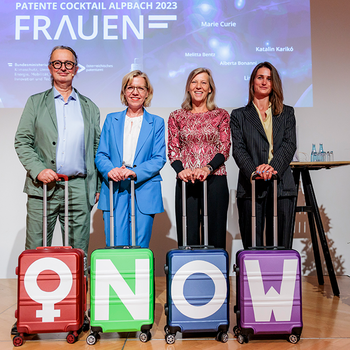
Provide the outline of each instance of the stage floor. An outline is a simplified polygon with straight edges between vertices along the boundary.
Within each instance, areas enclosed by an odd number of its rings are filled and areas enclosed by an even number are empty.
[[[231,315],[229,337],[229,341],[225,344],[216,341],[214,337],[206,335],[182,338],[181,334],[177,333],[175,345],[167,345],[164,339],[164,328],[166,320],[163,307],[166,299],[165,282],[165,277],[156,277],[156,293],[155,320],[152,330],[152,340],[146,343],[140,343],[137,333],[115,333],[101,334],[101,339],[93,346],[87,345],[85,340],[88,333],[82,333],[76,343],[71,345],[66,342],[64,333],[43,334],[27,337],[22,349],[27,350],[33,349],[68,350],[80,349],[117,350],[121,349],[132,350],[140,349],[144,350],[177,349],[187,350],[220,349],[266,349],[270,350],[299,349],[330,349],[335,350],[342,349],[346,350],[350,349],[350,276],[337,277],[340,290],[340,297],[333,297],[329,279],[325,275],[325,286],[318,286],[316,277],[304,277],[302,286],[303,292],[303,318],[304,326],[300,341],[295,345],[284,339],[255,339],[246,344],[240,345],[233,335],[232,329],[236,322],[233,306],[235,302],[235,278],[231,278],[231,304],[230,311]],[[13,349],[12,338],[10,334],[11,328],[15,320],[16,300],[16,279],[1,279],[0,284],[0,350]]]

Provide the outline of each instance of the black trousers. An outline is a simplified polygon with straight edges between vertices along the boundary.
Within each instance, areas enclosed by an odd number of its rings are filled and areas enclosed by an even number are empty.
[[[265,197],[256,199],[256,238],[257,246],[263,246],[263,235],[266,219],[266,246],[273,246],[273,199],[272,194],[273,190],[273,186],[269,186],[267,194]],[[295,203],[295,197],[280,197],[277,199],[278,233],[278,246],[282,246],[290,250],[292,246],[292,239],[293,231],[292,222]],[[252,205],[251,198],[237,198],[237,203],[239,218],[239,225],[244,249],[247,249],[252,246],[252,227],[251,223]]]
[[[208,243],[216,248],[221,248],[226,249],[226,231],[227,213],[229,198],[229,194],[226,176],[212,175],[207,178],[208,192]],[[189,182],[186,184],[187,228],[187,245],[197,245],[204,242],[200,237],[200,232],[204,233],[202,215],[203,201],[203,182],[197,181],[193,184]],[[182,218],[182,181],[178,179],[176,185],[175,197],[176,217],[178,243],[179,247],[183,245]]]

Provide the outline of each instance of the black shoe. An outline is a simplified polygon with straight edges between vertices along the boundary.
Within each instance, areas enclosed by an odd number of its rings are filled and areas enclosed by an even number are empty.
[[[17,320],[13,325],[11,331],[11,335],[17,335],[18,331],[17,330]]]

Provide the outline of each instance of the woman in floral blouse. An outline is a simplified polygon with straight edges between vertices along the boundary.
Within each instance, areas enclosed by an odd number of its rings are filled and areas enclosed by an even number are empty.
[[[229,194],[227,183],[225,162],[228,158],[231,144],[230,137],[230,118],[227,111],[216,106],[215,101],[215,94],[216,90],[211,71],[205,68],[197,68],[190,73],[187,81],[184,101],[180,109],[170,113],[168,124],[168,156],[172,166],[177,174],[176,193],[175,197],[177,233],[179,246],[183,244],[182,223],[181,181],[187,182],[187,244],[192,245],[200,244],[200,232],[202,193],[202,182],[207,179],[208,187],[208,209],[209,243],[217,248],[226,248],[226,224]]]

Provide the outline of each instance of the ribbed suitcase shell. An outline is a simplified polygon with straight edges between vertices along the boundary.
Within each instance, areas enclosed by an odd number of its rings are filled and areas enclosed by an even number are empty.
[[[18,266],[16,272],[18,276],[18,300],[16,313],[17,323],[17,329],[19,333],[25,333],[29,334],[77,331],[81,328],[84,322],[84,316],[86,308],[86,278],[84,275],[84,251],[80,249],[74,249],[70,247],[41,247],[34,250],[26,250],[19,255]],[[60,295],[60,282],[62,286],[62,281],[56,272],[50,270],[50,263],[47,259],[54,261],[61,261],[71,272],[72,279],[71,283],[71,287],[68,294],[64,299],[57,302],[65,293]],[[42,318],[37,316],[38,310],[43,310],[44,306],[40,301],[45,299],[45,303],[53,305],[53,307],[44,305],[49,314],[58,313],[53,310],[60,310],[60,315],[54,317],[53,322],[43,322]],[[35,297],[37,301],[33,300],[28,294],[26,287],[30,281],[35,281],[40,291],[39,296]],[[36,267],[31,274],[30,269],[26,275],[27,269],[35,263]],[[67,271],[63,270],[62,274],[67,278]],[[36,270],[43,270],[37,276]],[[35,290],[30,293],[32,297]],[[56,289],[59,293],[53,293]]]
[[[280,249],[277,245],[277,176],[273,176],[274,189],[273,196],[273,227],[274,247],[256,247],[255,187],[255,174],[252,178],[252,238],[253,248],[238,251],[236,255],[236,264],[234,268],[236,275],[236,304],[234,310],[237,317],[237,325],[233,330],[240,343],[248,342],[251,335],[278,334],[284,334],[289,335],[289,341],[295,343],[299,341],[303,325],[302,320],[301,266],[300,254],[294,250]],[[249,265],[249,274],[246,270]]]
[[[217,340],[227,343],[228,337],[227,333],[229,325],[229,284],[228,280],[229,260],[227,252],[223,249],[216,249],[208,244],[207,188],[206,179],[203,183],[203,200],[204,246],[187,246],[187,225],[186,202],[186,184],[182,182],[182,222],[184,247],[167,252],[165,270],[167,281],[167,303],[165,307],[165,313],[167,317],[166,334],[166,341],[169,345],[175,342],[176,332],[188,333],[197,332],[217,332]]]
[[[166,259],[167,283],[167,303],[166,307],[167,321],[167,325],[171,333],[178,331],[183,333],[190,332],[227,332],[229,324],[229,288],[227,270],[228,272],[228,255],[226,251],[222,249],[175,249],[168,252]],[[172,288],[174,277],[181,267],[192,263],[197,262],[195,270],[185,272],[185,274],[190,276],[186,278],[183,290],[186,290],[186,299],[188,303],[196,307],[201,307],[209,303],[216,304],[220,306],[218,310],[204,320],[197,318],[187,316],[179,310],[176,304],[183,303],[182,298],[182,293],[176,293]],[[217,291],[212,280],[207,274],[225,279],[225,285]],[[208,262],[218,267],[217,270],[203,266],[203,262]],[[213,297],[213,290],[215,290],[215,297]]]
[[[111,248],[109,249],[99,249],[94,251],[91,256],[91,299],[90,303],[91,309],[91,317],[90,322],[92,331],[103,332],[116,332],[143,331],[150,330],[153,324],[154,320],[154,260],[152,251],[150,249],[142,248],[117,249]],[[149,317],[141,320],[139,319],[134,320],[122,301],[128,298],[128,294],[124,295],[119,295],[114,291],[102,297],[96,297],[96,285],[101,278],[111,281],[115,278],[115,270],[110,273],[107,270],[103,276],[96,275],[96,262],[99,260],[110,260],[126,282],[134,294],[135,292],[135,259],[148,260],[148,269],[144,268],[141,272],[141,276],[136,277],[140,280],[144,280],[148,278],[149,291],[144,290],[141,299],[134,299],[132,303],[139,304],[148,302]],[[96,310],[102,304],[109,304],[109,320],[96,320]]]
[[[239,333],[245,336],[267,334],[285,334],[289,335],[293,334],[300,336],[303,325],[302,320],[301,279],[301,262],[299,253],[294,250],[240,250],[236,256],[236,264],[237,304],[235,308],[237,315],[237,325],[239,329]],[[272,288],[279,294],[281,293],[284,263],[286,260],[297,261],[295,283],[292,282],[294,278],[293,273],[285,272],[285,282],[291,281],[289,287],[294,288],[292,306],[288,301],[273,297],[274,292],[267,298],[258,299],[255,304],[268,309],[275,308],[276,311],[280,305],[285,307],[289,305],[291,309],[290,319],[285,321],[278,321],[273,311],[271,317],[268,321],[256,321],[251,292],[248,279],[251,278],[252,289],[254,281],[259,283],[260,275],[264,288],[264,295]],[[257,267],[256,261],[258,261],[260,272],[256,270],[250,272],[250,277],[248,277],[246,266],[247,261],[254,261]]]
[[[150,249],[137,247],[135,245],[136,240],[135,223],[135,189],[134,180],[131,178],[131,220],[132,246],[117,247],[113,247],[114,235],[113,200],[113,181],[109,179],[110,199],[110,225],[111,247],[104,249],[98,249],[92,252],[91,259],[90,279],[91,283],[90,322],[92,332],[87,338],[87,343],[91,345],[95,344],[97,340],[97,336],[99,332],[130,332],[141,331],[140,338],[142,342],[148,341],[151,337],[150,329],[152,328],[154,320],[155,297],[154,292],[154,258],[153,253]],[[137,310],[134,310],[134,317],[123,302],[130,303],[130,297],[133,305],[139,306],[148,309],[148,317],[139,317]],[[99,289],[105,282],[115,284],[113,289],[110,285],[108,294],[104,294]],[[97,263],[103,261],[107,262],[106,269],[100,269],[97,273]],[[96,317],[98,310],[101,306],[109,310],[102,317],[100,312]],[[143,260],[139,269],[136,277],[136,260]],[[119,278],[119,283],[123,284],[124,288],[119,288],[114,282]],[[139,290],[136,283],[142,283],[146,288]],[[137,298],[131,294],[137,295]],[[147,313],[144,308],[143,312]],[[137,318],[133,319],[136,314]]]
[[[77,340],[78,331],[83,328],[86,308],[86,297],[85,254],[83,250],[68,246],[68,177],[58,173],[59,178],[65,180],[65,247],[47,247],[47,186],[43,184],[43,243],[44,247],[23,251],[19,257],[16,272],[18,276],[18,293],[17,309],[15,313],[17,320],[17,331],[21,336],[13,338],[14,346],[20,346],[23,342],[22,334],[66,332],[74,332],[74,337],[66,338],[71,344]],[[59,272],[60,276],[55,272]]]

